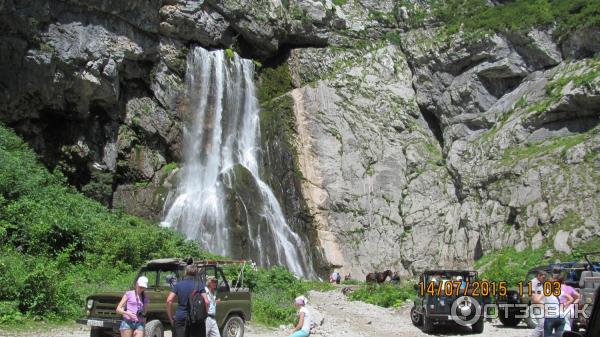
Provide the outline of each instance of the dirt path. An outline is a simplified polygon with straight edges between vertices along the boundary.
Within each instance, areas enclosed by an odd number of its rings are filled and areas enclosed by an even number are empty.
[[[309,308],[315,317],[318,325],[315,331],[311,336],[318,337],[411,337],[432,336],[422,332],[419,328],[412,325],[409,314],[410,308],[410,303],[399,309],[388,309],[360,302],[349,302],[340,290],[326,292],[309,292]],[[531,331],[522,324],[515,328],[505,328],[498,321],[486,322],[484,333],[477,335],[471,334],[469,328],[458,329],[440,328],[433,335],[454,336],[466,335],[473,336],[498,337],[524,337],[529,335]],[[89,327],[73,325],[34,331],[11,333],[0,332],[0,337],[22,337],[29,336],[52,337],[89,337]],[[286,337],[290,335],[290,328],[270,329],[254,325],[249,323],[246,327],[245,337]],[[171,333],[167,332],[164,337],[171,337]]]
[[[401,336],[411,337],[432,336],[422,332],[412,324],[409,316],[411,304],[409,303],[399,309],[388,309],[360,302],[351,302],[338,290],[329,292],[311,292],[309,299],[309,309],[313,312],[320,324],[311,336],[318,337],[393,337]],[[470,328],[452,328],[444,327],[437,330],[433,335],[456,336],[464,335],[492,337],[526,337],[532,332],[523,325],[515,328],[505,328],[498,322],[486,322],[484,333],[477,335],[471,334]],[[244,337],[285,337],[289,336],[290,329],[269,330],[262,328],[251,329]]]

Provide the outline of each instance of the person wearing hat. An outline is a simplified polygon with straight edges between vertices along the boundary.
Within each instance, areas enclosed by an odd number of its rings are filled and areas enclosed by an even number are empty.
[[[206,337],[221,337],[216,319],[216,311],[217,305],[221,301],[216,297],[217,293],[217,279],[213,276],[209,276],[207,279],[207,283],[206,290],[209,306],[207,313],[208,315],[206,321]]]
[[[291,337],[308,337],[310,334],[310,330],[312,322],[312,317],[309,310],[304,306],[307,304],[307,300],[305,296],[300,296],[295,299],[294,303],[296,308],[298,308],[298,323],[294,326]]]
[[[146,309],[149,301],[147,297],[145,296],[144,291],[148,286],[148,278],[145,276],[140,276],[136,282],[135,289],[126,292],[117,306],[116,313],[122,315],[123,319],[120,326],[120,333],[122,337],[143,337],[144,335]]]

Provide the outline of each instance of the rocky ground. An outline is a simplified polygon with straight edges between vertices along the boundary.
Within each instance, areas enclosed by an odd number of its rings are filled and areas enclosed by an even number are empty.
[[[350,302],[338,290],[328,292],[310,292],[309,297],[309,308],[314,315],[318,324],[312,336],[327,337],[364,337],[371,336],[375,337],[400,336],[411,337],[428,336],[418,328],[412,325],[409,314],[410,307],[409,303],[398,309],[388,309],[360,302]],[[0,332],[1,337],[21,337],[34,335],[42,337],[83,337],[89,335],[88,328],[83,326],[70,326],[48,329],[43,331],[10,333]],[[523,325],[513,328],[506,328],[496,321],[486,324],[484,332],[480,335],[490,337],[509,337],[529,336],[530,330]],[[291,333],[289,328],[270,329],[250,324],[246,328],[245,337],[266,337],[287,336]],[[469,328],[443,328],[434,333],[436,335],[455,336],[471,334]],[[164,337],[171,337],[171,333],[167,332]]]

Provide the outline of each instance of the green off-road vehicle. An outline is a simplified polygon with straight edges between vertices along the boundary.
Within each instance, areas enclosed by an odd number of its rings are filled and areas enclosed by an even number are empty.
[[[222,337],[243,337],[244,331],[244,322],[251,319],[251,299],[249,290],[238,286],[239,278],[234,286],[228,282],[220,265],[232,263],[244,263],[244,261],[192,261],[174,258],[149,261],[141,267],[136,279],[141,276],[145,276],[149,279],[148,288],[144,291],[149,300],[146,318],[145,337],[163,337],[165,329],[171,329],[166,309],[166,300],[171,288],[177,281],[183,279],[185,266],[192,262],[199,267],[198,279],[204,282],[210,276],[216,277],[218,281],[217,296],[221,301],[217,308],[216,319],[219,325]],[[88,297],[86,303],[86,317],[76,321],[91,327],[90,337],[118,336],[122,317],[116,314],[116,307],[125,292],[109,292],[95,294]],[[241,284],[243,284],[243,267],[242,265],[241,278]],[[173,312],[175,312],[176,303],[173,304]]]
[[[465,326],[470,325],[474,333],[481,333],[484,328],[484,305],[486,296],[482,296],[481,289],[482,283],[477,278],[477,272],[460,270],[430,270],[422,273],[419,278],[419,283],[414,285],[417,292],[417,297],[411,310],[411,319],[414,325],[422,327],[423,332],[431,332],[436,325],[460,325]]]

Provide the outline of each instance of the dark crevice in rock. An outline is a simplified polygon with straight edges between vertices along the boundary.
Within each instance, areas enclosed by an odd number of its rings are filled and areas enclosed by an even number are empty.
[[[489,60],[489,56],[485,55],[473,55],[473,57],[462,60],[457,62],[453,64],[448,65],[448,70],[453,77],[457,77]]]
[[[479,260],[484,254],[481,242],[481,238],[478,238],[477,242],[474,249],[474,255],[473,253],[474,259],[475,261]]]
[[[274,68],[279,66],[287,62],[291,54],[292,47],[290,46],[287,46],[280,48],[276,54],[263,61],[263,67],[268,68]]]
[[[421,113],[429,128],[432,133],[442,149],[444,148],[444,141],[441,123],[437,116],[432,112],[426,109],[421,108]]]
[[[522,81],[523,77],[519,76],[510,77],[502,78],[492,78],[481,75],[479,75],[479,79],[489,93],[493,95],[494,97],[499,98],[512,91],[519,86]]]
[[[509,213],[507,219],[507,224],[517,229],[521,228],[520,227],[519,223],[517,221],[518,211],[519,210],[513,207],[509,207]]]

